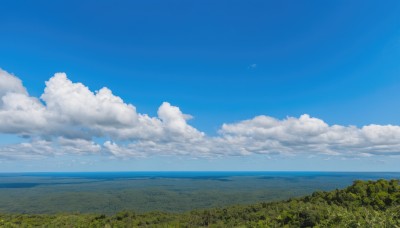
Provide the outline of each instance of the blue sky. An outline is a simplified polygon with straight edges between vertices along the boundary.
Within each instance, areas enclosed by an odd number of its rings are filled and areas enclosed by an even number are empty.
[[[0,69],[20,79],[30,97],[36,98],[48,111],[47,115],[66,115],[69,119],[66,128],[78,128],[91,133],[82,137],[66,135],[58,129],[46,133],[37,126],[18,129],[4,113],[1,129],[0,171],[154,170],[385,170],[400,171],[396,163],[400,161],[397,144],[400,121],[400,63],[400,1],[386,1],[384,5],[377,1],[128,1],[2,1],[0,19]],[[66,72],[67,82],[81,83],[93,92],[105,86],[126,103],[135,106],[135,112],[157,118],[162,136],[157,133],[157,141],[135,133],[123,138],[117,127],[110,134],[109,125],[94,129],[76,120],[81,113],[64,109],[56,110],[47,103],[61,101],[56,93],[49,94],[47,102],[40,98],[47,87],[45,83],[57,72]],[[300,137],[314,130],[307,124],[305,133],[289,127],[291,122],[286,123],[287,117],[292,117],[299,121],[303,113],[322,121],[329,126],[337,125],[345,127],[344,131],[358,136],[346,143],[336,137],[326,139],[326,135],[341,134],[339,130],[327,128],[305,139]],[[16,158],[12,155],[21,142],[36,146],[39,141],[51,144],[58,152],[36,158]],[[241,129],[250,129],[260,122],[255,121],[238,126],[233,125],[263,115],[280,120],[274,125],[284,129],[286,139],[260,133],[260,129],[267,130],[263,121],[251,134]],[[175,113],[173,107],[178,107],[180,112],[194,116],[191,120],[183,118],[182,139],[166,121],[156,113],[162,103],[167,102],[166,111]],[[63,146],[64,138],[94,142],[100,149],[94,153],[69,153]],[[194,147],[193,142],[200,133],[209,139],[199,144],[211,144],[206,155],[181,149]],[[226,148],[230,140],[243,143],[235,146],[244,150],[230,153],[230,148],[213,153],[212,147]],[[156,142],[158,152],[149,152],[144,145],[137,151],[137,142]],[[124,156],[117,156],[105,146],[106,141],[119,146]],[[372,125],[381,127],[362,131],[363,127]],[[60,125],[60,120],[46,124]],[[272,143],[254,148],[267,141]],[[165,145],[172,150],[164,153]],[[16,119],[16,124],[26,121]],[[322,138],[327,141],[315,143]],[[223,124],[229,125],[225,130]]]

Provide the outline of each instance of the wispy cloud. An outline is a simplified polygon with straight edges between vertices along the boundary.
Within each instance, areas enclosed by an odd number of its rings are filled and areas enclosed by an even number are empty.
[[[253,63],[252,65],[251,63],[248,67],[249,69],[253,69],[257,68],[257,64]]]
[[[372,124],[358,128],[354,126],[328,125],[323,120],[304,114],[298,118],[292,117],[280,120],[264,115],[234,123],[224,123],[215,137],[208,136],[189,124],[190,115],[185,114],[177,107],[165,102],[159,107],[156,118],[146,114],[138,113],[135,106],[125,102],[105,87],[93,93],[86,85],[70,81],[64,73],[57,73],[46,82],[46,88],[40,98],[30,96],[20,79],[0,69],[0,133],[13,134],[30,138],[30,142],[8,145],[0,148],[0,158],[21,159],[68,154],[96,153],[111,155],[115,157],[144,157],[156,155],[168,155],[200,157],[242,156],[254,154],[312,155],[319,154],[347,157],[352,156],[361,157],[377,155],[395,155],[400,153],[400,126]],[[94,141],[99,138],[106,142],[101,145]]]

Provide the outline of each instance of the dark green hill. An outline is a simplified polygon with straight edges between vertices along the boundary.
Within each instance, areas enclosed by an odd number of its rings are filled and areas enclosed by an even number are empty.
[[[350,186],[345,189],[326,192],[316,192],[309,196],[283,201],[268,203],[260,203],[252,205],[240,205],[228,207],[194,211],[179,214],[155,212],[141,214],[125,211],[112,216],[88,214],[29,215],[25,214],[0,214],[0,227],[128,227],[400,227],[400,189],[399,180],[379,180],[377,181],[356,181]]]

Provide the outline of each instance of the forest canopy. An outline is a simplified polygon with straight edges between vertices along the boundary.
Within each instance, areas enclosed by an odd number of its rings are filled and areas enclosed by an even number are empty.
[[[132,211],[123,211],[109,216],[102,214],[76,214],[72,213],[51,215],[47,214],[34,215],[30,214],[0,214],[0,227],[7,227],[95,227],[330,227],[334,226],[345,227],[400,227],[400,189],[399,180],[380,180],[375,181],[356,181],[350,186],[344,189],[326,192],[318,191],[308,196],[276,202],[265,202],[249,205],[239,205],[221,208],[215,208],[203,210],[195,210],[183,213],[150,212],[146,213],[136,213]]]

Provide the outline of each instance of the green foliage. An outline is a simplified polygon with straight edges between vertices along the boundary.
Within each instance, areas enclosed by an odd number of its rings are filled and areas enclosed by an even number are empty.
[[[400,227],[400,189],[399,180],[380,180],[376,181],[356,181],[346,189],[327,192],[316,192],[309,196],[277,202],[266,202],[250,205],[241,205],[203,210],[195,210],[181,214],[160,212],[152,212],[140,214],[129,211],[123,211],[111,216],[99,214],[68,214],[46,215],[11,214],[0,214],[0,227]]]

